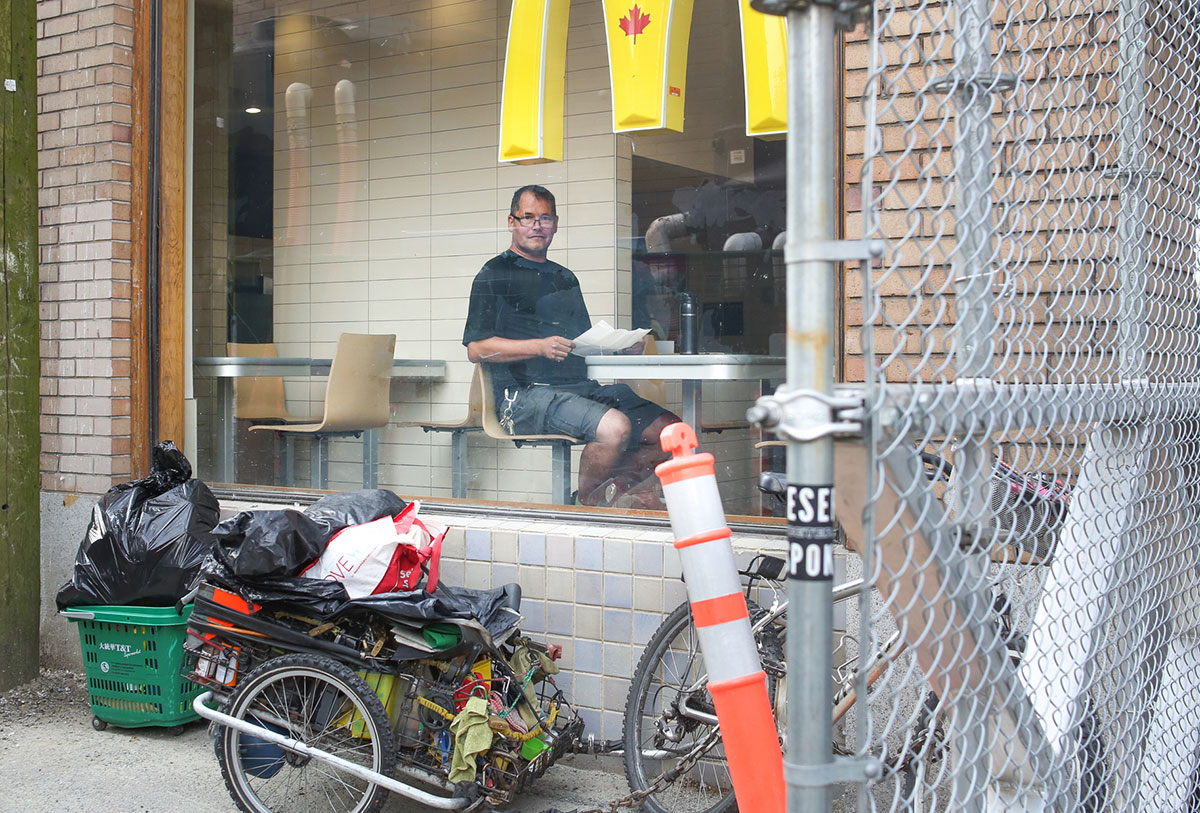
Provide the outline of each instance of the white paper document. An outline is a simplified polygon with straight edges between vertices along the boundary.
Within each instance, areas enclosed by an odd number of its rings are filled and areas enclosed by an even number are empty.
[[[651,331],[647,329],[637,329],[631,330],[614,328],[605,321],[600,320],[589,329],[574,339],[575,347],[572,352],[577,355],[584,356],[612,353],[631,347],[646,336]]]

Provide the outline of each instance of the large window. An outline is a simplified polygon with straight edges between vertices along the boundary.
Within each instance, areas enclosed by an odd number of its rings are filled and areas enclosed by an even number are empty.
[[[373,481],[404,495],[555,504],[575,488],[561,481],[564,461],[577,476],[581,446],[571,448],[565,461],[553,445],[520,446],[480,431],[469,412],[475,368],[461,343],[471,283],[483,263],[509,246],[506,211],[514,188],[541,183],[557,195],[560,226],[549,255],[577,275],[593,321],[651,329],[659,353],[681,350],[679,312],[685,293],[697,302],[699,351],[762,358],[779,354],[784,326],[782,232],[784,220],[783,144],[745,137],[737,7],[720,0],[697,0],[693,15],[684,131],[613,135],[607,58],[600,3],[573,6],[567,48],[564,161],[528,166],[502,164],[496,159],[509,3],[503,1],[306,3],[196,1],[192,176],[192,340],[198,468],[207,479],[247,485],[350,488]],[[395,336],[394,365],[387,393],[388,424],[356,438],[345,423],[321,445],[305,434],[249,428],[298,417],[326,418],[326,366],[344,332]],[[754,485],[759,471],[774,464],[742,417],[765,384],[762,363],[738,380],[704,382],[699,410],[704,446],[717,454],[723,495],[731,514],[768,514]],[[635,382],[639,391],[680,413],[690,392],[678,374]],[[232,366],[218,361],[233,356],[315,361]]]

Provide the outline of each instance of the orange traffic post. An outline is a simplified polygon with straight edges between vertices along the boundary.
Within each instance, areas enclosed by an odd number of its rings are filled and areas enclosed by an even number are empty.
[[[686,585],[698,640],[708,674],[707,688],[712,695],[739,810],[761,813],[783,813],[785,802],[783,759],[767,687],[767,678],[760,662],[740,581],[715,477],[714,458],[709,453],[694,454],[698,442],[694,428],[683,422],[666,426],[660,437],[662,448],[674,457],[655,468],[661,481]]]

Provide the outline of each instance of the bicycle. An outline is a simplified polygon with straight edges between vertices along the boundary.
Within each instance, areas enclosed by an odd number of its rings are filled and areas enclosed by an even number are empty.
[[[635,669],[626,703],[623,736],[625,772],[635,796],[644,796],[643,809],[652,813],[727,813],[737,808],[723,752],[718,722],[705,686],[706,679],[687,601],[669,613],[649,641]],[[740,572],[781,741],[786,752],[786,664],[783,657],[786,634],[787,601],[783,586],[786,563],[778,558],[760,553]],[[927,686],[918,705],[910,739],[884,759],[885,774],[901,777],[898,790],[902,799],[916,799],[927,785],[936,784],[937,768],[949,752],[947,708]],[[864,670],[866,689],[871,690],[908,648],[895,630],[864,665],[849,656],[835,667],[831,736],[835,755],[853,753],[838,741],[837,730],[858,699],[857,677]],[[1083,809],[1096,812],[1104,808],[1105,753],[1094,706],[1089,699],[1081,726],[1079,752],[1075,757],[1078,794]],[[998,460],[993,477],[1004,485],[998,507],[1011,513],[1029,505],[1025,489],[1040,500],[1053,493],[1043,477],[1028,478]],[[1011,599],[1002,592],[993,599],[994,614],[1011,659],[1018,663],[1025,647],[1024,637],[1014,624]],[[929,480],[950,480],[954,467],[935,455],[922,455]],[[833,602],[843,603],[870,588],[862,578],[833,586]],[[784,478],[767,472],[759,483],[762,491],[781,495]],[[853,639],[845,633],[834,649],[844,651]],[[1039,543],[1038,551],[1048,558],[1053,546]],[[1017,522],[1027,531],[1032,525],[1024,513]],[[1051,521],[1061,524],[1062,512],[1055,507]],[[765,607],[754,600],[766,594],[771,598]]]

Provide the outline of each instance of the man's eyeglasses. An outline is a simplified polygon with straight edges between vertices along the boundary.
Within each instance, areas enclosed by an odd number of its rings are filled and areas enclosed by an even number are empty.
[[[536,223],[546,228],[553,226],[557,220],[557,216],[547,215],[536,216],[531,214],[525,215],[511,215],[512,218],[526,228],[531,227]]]

